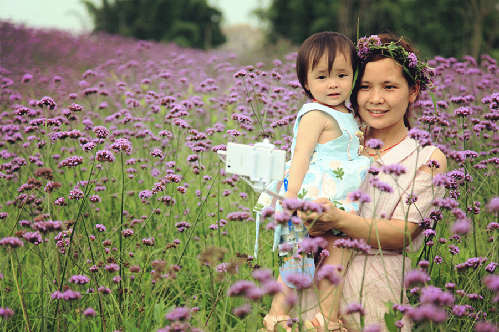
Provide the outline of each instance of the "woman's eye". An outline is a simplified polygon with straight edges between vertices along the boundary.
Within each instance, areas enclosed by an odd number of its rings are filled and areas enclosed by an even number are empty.
[[[359,89],[362,90],[367,90],[369,87],[366,85],[360,85]]]
[[[392,90],[390,89],[395,89],[395,86],[391,85],[387,85],[389,86],[385,86],[385,89]]]

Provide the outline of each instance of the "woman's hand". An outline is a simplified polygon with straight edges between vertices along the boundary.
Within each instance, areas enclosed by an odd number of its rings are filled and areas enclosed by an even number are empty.
[[[328,199],[324,198],[320,198],[313,201],[321,205],[322,205],[324,212],[320,214],[316,212],[311,213],[307,213],[298,211],[298,215],[303,221],[308,230],[309,234],[312,236],[318,236],[322,235],[326,232],[334,228],[339,219],[339,214],[340,210],[333,205]]]

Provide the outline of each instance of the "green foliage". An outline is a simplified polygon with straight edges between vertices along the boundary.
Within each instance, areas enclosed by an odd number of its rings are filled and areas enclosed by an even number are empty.
[[[386,31],[391,31],[407,37],[415,42],[423,55],[427,57],[438,55],[445,57],[453,56],[458,57],[469,54],[476,58],[483,53],[497,54],[499,47],[499,1],[495,0],[474,1],[470,0],[384,0],[378,1],[356,0],[349,1],[331,0],[321,0],[310,2],[303,0],[273,0],[267,12],[258,12],[260,18],[267,20],[270,24],[267,38],[272,44],[280,38],[286,38],[296,45],[300,45],[311,34],[322,31],[339,31],[353,40],[357,39],[357,25],[359,25],[360,36],[376,34]]]
[[[225,43],[226,39],[221,30],[220,25],[222,13],[218,10],[209,6],[206,0],[187,0],[183,1],[165,0],[102,0],[102,6],[98,7],[90,1],[82,0],[93,18],[95,26],[95,31],[101,31],[135,37],[139,39],[174,42],[181,46],[206,49]]]

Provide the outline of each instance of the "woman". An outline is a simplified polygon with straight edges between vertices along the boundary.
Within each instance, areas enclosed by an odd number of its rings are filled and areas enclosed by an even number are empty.
[[[421,246],[424,236],[420,222],[430,213],[432,200],[445,194],[440,187],[432,188],[432,177],[439,172],[445,172],[447,168],[446,158],[439,149],[424,142],[419,142],[409,136],[410,125],[409,121],[410,109],[422,89],[431,88],[431,79],[426,64],[417,61],[412,45],[401,38],[385,34],[359,40],[358,49],[361,64],[357,81],[352,94],[351,100],[354,111],[366,125],[363,129],[365,143],[375,138],[385,144],[381,147],[376,143],[367,144],[363,153],[373,158],[370,172],[360,187],[370,198],[370,202],[363,202],[358,216],[338,209],[326,199],[317,199],[329,209],[323,214],[299,215],[309,223],[309,233],[313,236],[326,236],[329,229],[337,229],[355,239],[363,239],[372,247],[369,254],[358,254],[350,262],[345,275],[341,309],[350,331],[360,330],[360,313],[346,315],[350,303],[361,303],[365,312],[364,325],[379,325],[385,332],[384,314],[388,311],[386,303],[408,303],[402,284],[403,273],[411,268],[410,258],[404,258],[403,247],[408,252],[417,251]],[[401,172],[401,167],[382,167],[395,164],[405,166],[405,174],[392,175]],[[412,322],[406,321],[402,331],[410,331]],[[313,318],[317,310],[310,310],[306,317]],[[389,175],[380,170],[393,171]],[[314,294],[307,299],[317,298]]]

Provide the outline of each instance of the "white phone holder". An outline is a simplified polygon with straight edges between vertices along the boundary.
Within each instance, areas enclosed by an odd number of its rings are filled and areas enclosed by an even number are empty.
[[[267,184],[274,180],[280,181],[284,179],[284,174],[286,158],[286,152],[281,150],[276,150],[274,145],[270,143],[268,139],[264,139],[263,142],[255,143],[253,146],[228,142],[226,151],[218,150],[217,154],[226,156],[225,161],[221,158],[225,163],[225,172],[248,177],[252,183],[249,183],[254,190],[260,192],[266,192],[275,197],[282,198],[281,196],[266,189]]]

